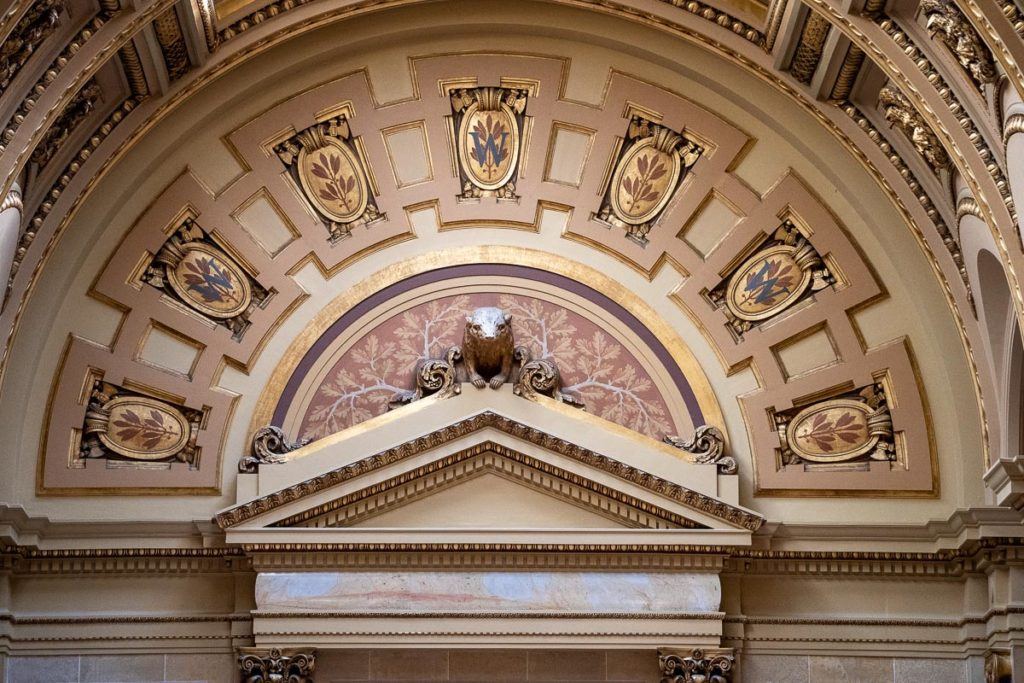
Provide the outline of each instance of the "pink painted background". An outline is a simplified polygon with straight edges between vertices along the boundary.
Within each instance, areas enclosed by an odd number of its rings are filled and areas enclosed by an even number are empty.
[[[559,365],[566,390],[584,401],[588,412],[657,439],[677,431],[664,398],[636,358],[611,335],[602,330],[597,324],[562,306],[528,296],[490,293],[448,296],[418,305],[382,322],[366,334],[338,359],[316,391],[301,421],[300,435],[317,439],[386,412],[393,395],[412,388],[415,363],[426,357],[441,357],[449,346],[461,344],[467,313],[480,306],[498,306],[511,313],[515,344],[530,347],[534,358],[550,358]]]

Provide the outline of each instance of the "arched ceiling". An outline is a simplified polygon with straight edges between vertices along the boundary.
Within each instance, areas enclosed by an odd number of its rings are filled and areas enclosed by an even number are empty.
[[[4,461],[3,496],[55,517],[181,518],[180,495],[195,495],[188,518],[208,517],[234,500],[235,465],[254,429],[278,412],[290,381],[311,401],[345,368],[339,362],[373,334],[396,336],[396,317],[436,299],[407,283],[426,277],[447,297],[466,293],[488,302],[509,291],[564,307],[576,328],[613,337],[658,394],[672,428],[684,432],[698,426],[684,396],[692,390],[702,418],[723,430],[740,467],[742,504],[786,521],[883,522],[894,510],[870,498],[898,499],[901,520],[924,522],[980,500],[995,380],[977,367],[984,349],[955,228],[962,208],[986,230],[1011,275],[1020,255],[1005,183],[980,97],[961,108],[977,113],[965,129],[924,72],[900,48],[884,18],[838,12],[825,2],[803,5],[664,3],[280,3],[259,10],[246,6],[177,8],[180,44],[157,23],[106,62],[130,36],[168,6],[156,2],[102,16],[107,43],[90,38],[75,56],[103,94],[76,123],[45,160],[18,173],[63,107],[75,97],[57,87],[73,70],[63,67],[7,138],[0,171],[24,184],[27,227],[1,319],[11,334],[3,359],[3,393],[0,417],[13,456]],[[179,456],[144,462],[98,449],[81,458],[94,392],[173,405],[197,437]],[[834,461],[801,456],[787,427],[839,400],[891,416],[892,433],[873,432],[885,447]],[[487,191],[468,179],[469,134],[458,123],[491,95],[513,103],[506,120],[522,140],[509,182]],[[174,286],[174,269],[198,249],[231,267],[248,303],[229,311]],[[934,128],[889,128],[877,95],[888,76]],[[323,194],[308,158],[327,149],[359,198],[355,209]],[[750,307],[773,256],[794,278],[743,316],[743,291]],[[670,185],[638,189],[629,175],[653,175],[654,151],[640,167],[635,149],[657,149]],[[913,135],[928,129],[953,161],[946,167],[916,153]],[[113,512],[97,495],[136,496]],[[471,264],[485,269],[460,279],[441,274]],[[974,209],[954,203],[953,187],[971,193]],[[634,328],[607,312],[616,306],[639,322]],[[574,287],[526,275],[530,270],[575,283]],[[327,338],[348,313],[353,325]],[[651,207],[629,213],[641,194]],[[303,432],[298,413],[283,422]],[[958,64],[938,62],[948,79]]]

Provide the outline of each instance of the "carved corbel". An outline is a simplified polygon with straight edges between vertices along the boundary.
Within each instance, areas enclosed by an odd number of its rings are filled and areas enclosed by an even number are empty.
[[[313,675],[315,668],[316,651],[312,649],[279,649],[239,648],[238,661],[243,683],[313,683]]]
[[[946,46],[979,89],[996,81],[998,75],[991,53],[971,24],[951,0],[922,0],[920,7],[923,14],[926,18],[926,27],[932,37],[937,39]]]
[[[239,462],[238,469],[239,473],[256,473],[261,464],[278,464],[286,461],[287,454],[308,444],[311,440],[307,438],[291,442],[280,427],[270,425],[258,429],[252,439],[251,453],[243,457]]]
[[[948,169],[950,160],[937,137],[911,102],[896,86],[890,83],[881,90],[879,96],[879,105],[887,122],[901,131],[913,145],[916,150],[936,174]]]
[[[734,657],[730,652],[707,652],[699,648],[693,650],[687,654],[659,652],[659,667],[662,673],[661,683],[730,683]]]
[[[664,442],[694,455],[692,462],[702,464],[716,464],[720,474],[736,474],[738,468],[736,460],[730,455],[725,454],[725,442],[723,434],[718,428],[708,425],[703,425],[696,429],[691,439],[685,440],[678,436],[665,436]]]
[[[1013,683],[1012,666],[1009,650],[987,650],[984,655],[984,663],[985,683]]]

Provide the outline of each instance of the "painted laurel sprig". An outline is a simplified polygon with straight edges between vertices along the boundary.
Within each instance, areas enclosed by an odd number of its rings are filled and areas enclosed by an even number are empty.
[[[178,432],[168,427],[163,415],[159,411],[151,410],[149,418],[143,418],[133,411],[126,409],[122,415],[122,419],[115,420],[112,424],[118,428],[116,435],[126,443],[136,443],[146,450],[154,449],[161,441],[170,438],[177,438]]]
[[[651,202],[659,197],[660,193],[653,187],[653,183],[666,175],[667,169],[660,158],[654,157],[653,159],[645,154],[638,157],[637,164],[638,176],[628,175],[622,181],[623,188],[630,199],[627,210],[632,211],[642,203]]]
[[[824,413],[816,415],[813,419],[811,425],[811,430],[800,436],[803,440],[812,442],[821,450],[825,452],[833,452],[837,444],[837,439],[848,444],[853,444],[862,439],[865,428],[863,424],[856,422],[856,417],[849,412],[845,412],[834,422]]]
[[[743,297],[740,303],[746,303],[752,299],[758,305],[770,305],[774,303],[777,297],[785,293],[789,293],[794,285],[794,267],[790,263],[781,268],[781,260],[772,259],[765,262],[758,271],[748,275],[743,291]]]
[[[313,175],[324,181],[324,185],[319,190],[320,197],[326,201],[336,201],[341,203],[347,212],[351,210],[351,204],[349,197],[356,187],[356,179],[354,175],[345,176],[341,172],[341,157],[336,154],[328,155],[321,151],[317,161],[312,164],[311,171]]]
[[[239,301],[234,282],[230,272],[224,268],[214,259],[210,257],[200,257],[193,260],[186,261],[185,268],[191,272],[184,273],[183,280],[190,290],[197,292],[207,303],[228,301],[236,303]]]

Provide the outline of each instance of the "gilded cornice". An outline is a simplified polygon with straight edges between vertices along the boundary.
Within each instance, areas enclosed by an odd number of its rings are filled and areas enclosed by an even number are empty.
[[[348,465],[340,467],[276,492],[262,496],[218,514],[215,520],[221,528],[226,529],[280,507],[432,449],[486,428],[492,428],[608,473],[689,507],[729,523],[755,532],[765,520],[760,516],[662,478],[495,413],[487,411],[447,426],[426,435]],[[508,450],[505,457],[512,457],[514,451]]]

